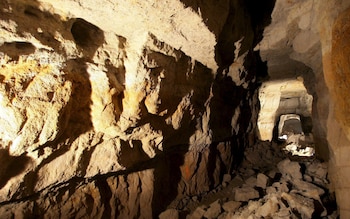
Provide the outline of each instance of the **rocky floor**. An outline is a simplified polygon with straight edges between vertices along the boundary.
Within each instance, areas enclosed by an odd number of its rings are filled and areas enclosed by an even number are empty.
[[[339,218],[334,193],[329,191],[329,182],[327,178],[328,174],[327,168],[328,164],[320,161],[312,157],[307,158],[288,155],[282,150],[282,146],[275,143],[265,142],[260,142],[253,147],[248,149],[245,153],[245,159],[239,169],[231,174],[225,174],[223,177],[223,183],[216,189],[207,193],[191,197],[183,197],[173,202],[168,209],[159,215],[160,219],[184,218],[188,219],[215,218],[225,219],[228,218],[232,219],[285,218],[307,219],[308,218],[325,218],[334,219]]]

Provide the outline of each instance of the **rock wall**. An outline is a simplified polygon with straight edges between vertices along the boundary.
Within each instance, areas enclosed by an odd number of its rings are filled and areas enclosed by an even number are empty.
[[[245,146],[254,143],[256,118],[258,107],[256,87],[261,64],[257,53],[253,51],[268,17],[268,13],[258,13],[252,16],[254,1],[228,0],[203,2],[199,1],[169,1],[165,4],[158,1],[78,1],[74,0],[56,1],[44,0],[27,2],[29,1],[4,1],[0,2],[0,121],[0,154],[3,164],[0,169],[0,213],[3,218],[25,218],[32,217],[57,218],[85,217],[96,218],[153,218],[181,193],[189,195],[202,193],[220,184],[223,175],[230,172],[241,159]],[[271,4],[265,8],[272,10]]]
[[[331,45],[324,53],[324,60],[325,75],[332,99],[330,106],[330,115],[328,119],[328,140],[331,146],[330,148],[331,160],[331,175],[334,181],[334,185],[340,210],[341,218],[346,218],[350,217],[350,209],[347,203],[350,201],[350,188],[348,183],[350,179],[350,171],[348,157],[350,154],[350,144],[349,123],[347,122],[349,118],[349,101],[348,99],[349,75],[349,36],[350,1],[345,1],[342,8],[337,14],[332,16],[334,23],[331,29],[328,29],[329,36],[331,36]]]

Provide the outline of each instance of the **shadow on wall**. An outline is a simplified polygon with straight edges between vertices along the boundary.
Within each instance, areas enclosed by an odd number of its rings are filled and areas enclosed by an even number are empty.
[[[18,175],[26,170],[32,159],[24,154],[20,156],[13,156],[9,155],[9,153],[7,149],[0,149],[0,158],[2,165],[1,164],[0,175],[0,189],[3,188],[10,179]]]
[[[210,188],[216,187],[216,174],[220,177],[222,173],[229,170],[242,160],[245,146],[249,144],[249,138],[246,132],[251,124],[252,114],[252,107],[249,100],[253,98],[256,87],[253,82],[247,90],[241,86],[236,86],[231,77],[228,77],[225,72],[234,59],[234,43],[240,39],[242,33],[246,34],[250,34],[244,43],[245,48],[240,51],[249,50],[245,64],[247,71],[246,80],[250,81],[255,77],[263,77],[266,73],[266,65],[262,63],[258,53],[252,51],[253,47],[259,42],[262,37],[263,28],[271,22],[270,15],[274,6],[275,1],[269,1],[266,5],[262,5],[259,1],[251,1],[245,5],[242,1],[231,1],[231,9],[226,22],[220,34],[218,34],[217,55],[217,62],[221,65],[211,86],[213,96],[210,102],[210,129],[218,131],[213,131],[213,139],[214,143],[209,147],[208,157],[202,153],[197,152],[199,157],[193,156],[193,160],[195,169],[186,163],[185,159],[189,152],[187,146],[184,146],[179,150],[184,152],[171,153],[171,149],[165,152],[166,156],[164,163],[168,163],[168,170],[164,172],[165,167],[156,169],[155,175],[156,179],[155,196],[162,199],[155,200],[153,206],[166,207],[166,203],[175,198],[178,183],[185,182],[186,186],[190,187],[192,183],[197,183],[198,187],[200,180],[196,179],[196,174],[200,177],[204,177],[204,170],[199,168],[200,162],[207,162],[206,173],[209,178],[207,182]],[[260,5],[263,12],[255,14],[248,22],[252,27],[252,32],[243,29],[248,27],[237,25],[239,19],[243,19],[251,13],[254,13],[254,4]],[[237,122],[241,127],[236,135],[232,136],[231,132],[232,126],[229,118],[233,118],[236,108],[240,106],[241,112]],[[200,1],[192,1],[182,0],[185,5],[201,11],[204,19],[211,13],[205,14],[205,10],[202,10]],[[197,127],[191,126],[192,128],[182,135],[186,140]],[[229,150],[216,142],[228,140],[230,143]],[[195,94],[207,97],[208,94],[202,91]],[[243,15],[240,11],[240,5],[246,7]],[[221,162],[225,159],[232,160],[230,164]],[[224,158],[222,159],[223,153],[233,153]],[[163,86],[175,91],[172,86]],[[164,183],[164,179],[169,179],[169,183]],[[207,86],[203,86],[204,90],[207,93]],[[191,190],[184,189],[183,194]],[[172,176],[164,176],[170,172]],[[175,101],[175,107],[179,102]],[[203,102],[197,102],[202,106]],[[197,100],[206,99],[202,97]],[[169,188],[164,188],[166,184]],[[168,190],[168,194],[163,192]],[[169,101],[174,99],[167,98]],[[198,172],[203,170],[202,174]],[[218,170],[219,173],[213,173]],[[197,78],[201,81],[205,80]]]
[[[271,23],[271,14],[275,4],[275,0],[262,1],[256,0],[250,0],[246,1],[242,0],[231,0],[229,3],[229,12],[223,27],[217,36],[217,41],[215,59],[219,65],[219,72],[231,65],[236,57],[235,56],[235,50],[239,49],[238,57],[246,51],[251,50],[260,42],[263,36],[264,28]],[[241,41],[240,48],[236,48],[235,43]]]
[[[6,54],[14,61],[18,61],[19,57],[19,55],[28,55],[35,52],[35,47],[33,44],[26,42],[5,42],[4,44],[0,46],[0,51],[6,51]]]
[[[219,141],[226,140],[230,141],[231,150],[221,150],[217,143],[213,143],[209,148],[209,153],[208,157],[198,152],[198,157],[193,155],[194,163],[192,167],[185,162],[185,156],[188,156],[189,150],[188,145],[184,144],[177,147],[177,152],[174,148],[166,147],[173,144],[178,141],[177,136],[181,136],[181,140],[188,140],[197,128],[196,121],[191,120],[191,115],[185,113],[184,121],[190,121],[189,128],[182,133],[165,124],[164,119],[159,116],[158,121],[156,115],[148,115],[141,120],[141,124],[151,123],[152,127],[163,131],[164,136],[168,136],[163,143],[165,155],[160,163],[164,165],[155,167],[155,186],[153,205],[154,215],[160,212],[176,197],[179,187],[179,183],[185,182],[185,187],[190,187],[192,183],[196,183],[196,175],[206,175],[198,171],[203,171],[198,165],[202,162],[208,162],[206,172],[209,178],[208,182],[211,189],[215,186],[215,175],[214,171],[220,170],[224,172],[231,168],[231,163],[238,163],[243,157],[244,146],[247,145],[248,138],[243,137],[251,122],[252,114],[249,98],[253,98],[255,86],[250,87],[251,90],[235,85],[231,78],[225,75],[225,72],[234,59],[235,42],[241,39],[242,33],[247,34],[251,34],[247,38],[242,51],[251,50],[247,57],[252,60],[246,62],[248,71],[247,80],[250,80],[258,75],[265,75],[266,71],[266,66],[260,64],[259,59],[255,57],[258,53],[252,52],[253,47],[261,38],[263,28],[270,22],[270,15],[274,6],[274,1],[270,1],[267,5],[263,5],[264,12],[258,13],[250,21],[248,17],[248,26],[252,25],[253,31],[245,30],[246,24],[237,27],[240,19],[247,18],[248,14],[254,12],[253,3],[261,5],[258,1],[250,1],[249,5],[245,5],[243,1],[231,1],[230,6],[231,9],[221,33],[217,32],[218,41],[217,48],[217,61],[220,66],[217,75],[212,84],[206,84],[206,80],[212,82],[212,78],[203,79],[203,69],[197,73],[195,71],[193,79],[188,81],[195,84],[199,82],[204,83],[200,86],[194,88],[188,87],[196,91],[190,101],[199,105],[194,109],[200,109],[204,106],[204,102],[209,96],[210,86],[213,94],[210,104],[211,111],[209,124],[212,130],[221,130],[213,133],[213,137],[214,141]],[[168,109],[170,115],[174,113],[182,98],[190,89],[184,91],[171,84],[166,84],[166,80],[161,86],[161,95],[160,99],[165,100],[159,107],[159,111]],[[238,119],[238,123],[242,126],[236,136],[231,137],[231,121],[227,118],[232,118],[237,107],[241,106],[241,114]],[[203,10],[201,1],[193,1],[183,0],[182,2],[187,6],[192,8],[198,12],[199,8],[202,13],[203,18],[212,18],[209,11]],[[229,155],[227,159],[233,162],[225,165],[219,161],[221,167],[217,168],[217,160],[223,159],[222,151],[232,153],[234,158]],[[178,74],[182,72],[186,73],[186,69],[176,69],[176,77],[180,77],[178,81],[177,79],[169,80],[181,83],[185,78],[185,74]],[[214,32],[217,31],[215,25],[211,26],[210,19],[207,24]],[[257,64],[264,69],[253,68],[249,65]],[[195,112],[195,116],[203,113],[203,109]],[[183,188],[184,195],[192,189]],[[243,4],[245,8],[243,14],[240,11]],[[173,132],[178,133],[173,137],[169,134]],[[154,54],[155,57],[162,56],[161,54]],[[169,97],[169,92],[176,96]],[[166,74],[164,78],[169,78]]]
[[[138,127],[148,123],[156,130],[160,130],[164,138],[162,143],[163,147],[163,152],[154,161],[154,192],[152,202],[153,215],[157,215],[167,207],[176,197],[179,191],[179,185],[183,177],[180,167],[184,164],[184,158],[189,149],[190,138],[197,129],[198,123],[197,118],[200,118],[206,110],[204,106],[210,95],[210,89],[213,76],[210,69],[198,62],[192,63],[192,59],[179,51],[177,60],[173,57],[165,55],[159,52],[153,51],[146,49],[144,53],[148,61],[156,64],[157,68],[148,68],[145,62],[145,67],[149,69],[153,87],[160,86],[159,99],[162,100],[158,107],[159,112],[167,111],[166,115],[160,115],[149,113],[145,104],[145,100],[142,101],[141,112],[142,117],[138,124]],[[180,127],[175,127],[171,124],[167,124],[166,118],[173,115],[182,116],[180,123]],[[164,80],[158,81],[159,74],[163,74]],[[184,104],[190,100],[190,105]],[[181,112],[177,112],[180,108],[182,106]],[[121,154],[124,153],[122,148]],[[124,159],[122,154],[121,159]]]

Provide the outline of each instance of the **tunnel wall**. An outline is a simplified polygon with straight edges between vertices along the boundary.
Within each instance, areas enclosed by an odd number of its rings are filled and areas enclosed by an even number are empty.
[[[244,148],[254,143],[256,118],[258,107],[256,88],[259,62],[258,55],[253,49],[259,39],[269,13],[251,14],[253,8],[242,0],[200,1],[167,1],[167,5],[160,1],[99,1],[57,0],[23,1],[0,1],[0,123],[0,157],[4,164],[0,168],[0,214],[2,218],[24,218],[28,217],[49,218],[154,218],[180,195],[193,196],[207,192],[220,184],[224,174],[231,173],[243,158]]]
[[[350,104],[349,98],[350,78],[350,63],[349,59],[350,55],[350,7],[337,15],[337,16],[332,27],[332,40],[330,52],[324,57],[325,65],[325,73],[327,82],[332,99],[330,106],[330,115],[328,119],[328,140],[330,145],[331,165],[331,174],[335,189],[340,210],[341,218],[350,218],[350,208],[348,203],[350,202],[350,165],[349,161],[350,153],[350,112],[349,108]]]

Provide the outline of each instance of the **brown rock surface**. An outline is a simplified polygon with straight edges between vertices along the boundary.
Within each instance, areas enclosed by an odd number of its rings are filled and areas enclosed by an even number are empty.
[[[155,1],[54,1],[46,0],[13,2],[5,0],[0,3],[0,122],[0,157],[6,163],[0,169],[0,210],[5,219],[13,215],[34,215],[38,217],[61,218],[73,217],[112,218],[154,217],[162,210],[180,193],[193,195],[206,192],[220,184],[223,175],[231,172],[233,167],[240,161],[244,146],[253,142],[257,103],[255,67],[257,54],[252,51],[257,36],[245,3],[237,0],[206,3],[190,1],[169,1],[165,4]]]
[[[266,160],[255,159],[262,156],[261,151],[253,154],[257,126],[259,120],[260,138],[271,141],[273,127],[279,114],[293,112],[312,117],[312,129],[318,157],[330,162],[329,174],[337,195],[341,217],[350,216],[349,201],[349,120],[347,91],[350,81],[348,76],[349,12],[350,0],[311,1],[291,0],[261,1],[224,0],[216,1],[183,0],[155,1],[130,0],[112,1],[47,0],[19,1],[2,0],[0,4],[0,141],[0,213],[3,218],[47,217],[52,218],[80,217],[103,218],[155,217],[183,195],[189,197],[178,203],[178,209],[200,198],[211,190],[223,186],[230,187],[232,181],[244,183],[248,186],[259,184],[255,191],[265,190],[271,196],[258,200],[252,200],[236,214],[232,212],[222,212],[217,203],[210,208],[199,208],[198,215],[229,217],[235,215],[246,219],[249,215],[287,217],[292,205],[302,216],[309,217],[322,201],[318,197],[324,195],[319,188],[328,185],[326,164],[305,164],[305,173],[283,169],[281,181],[275,180],[277,170],[265,171],[280,161],[274,152],[267,150]],[[270,185],[269,180],[257,181],[254,165],[260,166],[263,174],[276,181]],[[258,92],[257,87],[268,78],[273,85],[268,92]],[[227,176],[238,170],[238,164],[242,161],[243,166],[239,171],[240,175],[229,180]],[[282,203],[277,211],[275,202],[283,199]],[[297,180],[290,179],[297,172]],[[304,200],[308,205],[299,205]]]

